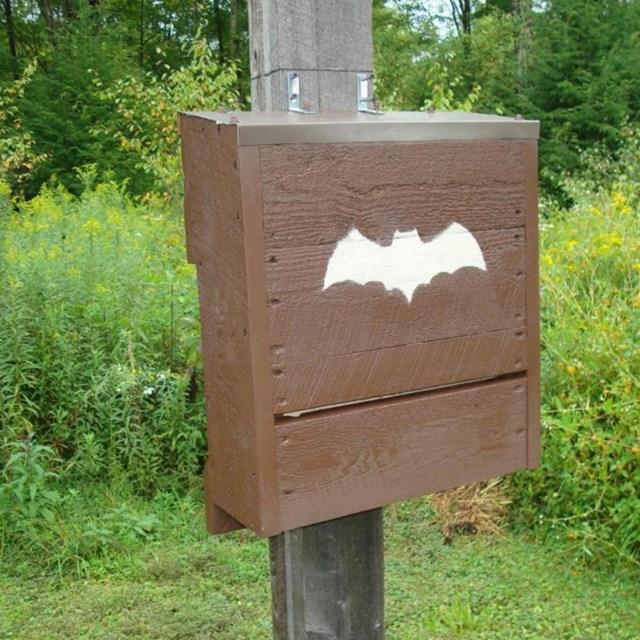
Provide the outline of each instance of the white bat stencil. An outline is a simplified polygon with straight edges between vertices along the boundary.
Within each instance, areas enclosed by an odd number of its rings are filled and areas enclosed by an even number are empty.
[[[410,303],[417,288],[422,285],[428,285],[437,274],[452,273],[464,267],[472,267],[486,271],[486,264],[480,247],[474,236],[462,225],[454,221],[442,232],[426,243],[421,240],[416,229],[408,232],[396,231],[390,246],[383,246],[366,238],[355,227],[338,243],[328,263],[323,290],[336,283],[351,282],[362,285],[372,282],[381,282],[387,291],[400,290]]]

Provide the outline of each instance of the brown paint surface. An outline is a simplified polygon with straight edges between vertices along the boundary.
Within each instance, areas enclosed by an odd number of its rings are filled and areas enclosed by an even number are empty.
[[[527,141],[466,141],[462,142],[292,145],[261,147],[267,283],[272,351],[274,413],[279,414],[350,401],[483,378],[489,369],[499,375],[523,369],[522,342],[501,340],[493,358],[489,351],[496,344],[495,333],[524,336],[526,307],[525,278],[525,166]],[[355,226],[371,240],[387,246],[396,230],[407,231],[417,228],[425,242],[456,221],[471,231],[481,247],[488,271],[469,268],[436,276],[429,284],[417,288],[410,305],[400,291],[387,292],[381,283],[359,285],[343,281],[323,290],[325,270],[337,243]],[[458,357],[460,343],[469,345],[463,358]]]
[[[473,232],[524,226],[524,140],[492,140],[488,141],[455,141],[420,143],[388,143],[271,145],[261,147],[266,252],[281,248],[333,245],[345,235],[354,223],[366,237],[380,243],[390,240],[395,231],[417,229],[422,237],[434,236],[455,220]]]
[[[235,519],[222,509],[216,505],[213,496],[215,477],[210,457],[205,464],[204,471],[205,507],[205,513],[207,530],[211,533],[221,534],[244,528],[244,525]]]
[[[404,393],[408,390],[418,390],[450,384],[495,377],[513,372],[524,371],[527,366],[527,342],[525,329],[509,329],[434,341],[318,358],[313,360],[273,365],[273,401],[276,407],[286,399],[287,403],[280,406],[280,413],[287,411],[289,405],[301,410],[310,407],[321,407],[375,397]],[[291,379],[298,382],[294,385],[290,383]]]
[[[527,253],[526,282],[527,299],[526,303],[528,363],[527,438],[527,466],[532,469],[540,464],[541,423],[540,408],[540,302],[538,224],[538,201],[537,197],[538,175],[538,150],[537,141],[533,140],[527,142],[525,153],[526,223],[526,249]]]
[[[399,500],[536,465],[539,460],[539,322],[536,187],[537,146],[535,140],[498,140],[415,143],[299,144],[238,147],[238,127],[190,116],[181,119],[185,176],[185,219],[189,260],[197,263],[210,457],[205,472],[208,529],[215,534],[245,525],[262,536],[373,508]],[[335,245],[354,226],[373,241],[388,245],[395,231],[418,230],[425,242],[455,221],[469,229],[480,245],[489,269],[464,268],[453,274],[441,274],[416,290],[410,305],[399,291],[387,292],[381,284],[338,283],[323,291],[324,272]],[[367,400],[360,404],[316,411],[294,419],[281,414]]]
[[[526,466],[527,444],[525,424],[527,407],[526,377],[518,377],[422,394],[406,399],[398,399],[279,421],[277,425],[279,469],[283,528],[293,528],[421,495],[515,471]]]
[[[273,416],[270,410],[271,400],[266,301],[259,293],[265,289],[263,254],[261,250],[261,196],[257,148],[238,149],[235,127],[217,127],[211,122],[202,124],[198,119],[182,117],[181,128],[184,149],[187,198],[185,202],[186,225],[190,259],[197,263],[210,463],[207,482],[209,495],[206,508],[215,510],[207,519],[212,527],[225,527],[224,520],[216,517],[216,507],[263,535],[279,532],[279,504],[276,489]]]

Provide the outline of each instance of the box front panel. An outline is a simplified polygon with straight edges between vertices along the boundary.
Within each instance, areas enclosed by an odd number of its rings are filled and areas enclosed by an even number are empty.
[[[524,468],[528,462],[525,423],[527,407],[527,383],[525,375],[517,375],[510,378],[467,385],[459,387],[309,414],[298,418],[282,418],[277,425],[279,482],[281,497],[283,529],[289,529],[378,507],[397,501],[490,478]]]
[[[491,140],[408,143],[283,145],[261,146],[264,237],[271,344],[274,413],[281,414],[494,377],[527,370],[525,216],[528,203],[525,188],[527,140]]]

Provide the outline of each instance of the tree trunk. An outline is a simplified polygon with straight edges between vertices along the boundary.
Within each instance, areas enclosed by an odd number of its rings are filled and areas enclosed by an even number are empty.
[[[19,73],[17,51],[15,30],[13,20],[12,7],[11,0],[3,0],[3,5],[5,16],[5,20],[7,32],[7,37],[13,77],[16,79],[19,77]]]
[[[145,0],[140,0],[140,12],[139,35],[139,51],[138,53],[139,63],[142,68],[144,64],[144,55],[145,33]]]
[[[239,0],[231,0],[230,29],[230,56],[232,60],[236,60],[238,56],[239,46],[238,20]]]
[[[452,14],[458,35],[462,38],[463,52],[466,59],[470,56],[470,38],[472,22],[471,7],[471,0],[450,0],[450,4],[452,9]]]
[[[75,4],[74,0],[64,0],[62,7],[62,12],[65,20],[69,20],[75,18],[77,15],[77,8]]]
[[[50,41],[55,44],[56,24],[55,15],[50,0],[38,0],[38,5],[41,14],[45,22]]]
[[[214,4],[213,8],[214,12],[214,17],[218,42],[218,58],[221,65],[225,63],[226,59],[224,43],[224,22],[222,12],[220,5],[220,0],[214,0]]]
[[[240,4],[241,0],[231,0],[229,34],[229,48],[231,60],[235,61],[239,60],[243,52],[240,51],[240,29],[239,25],[240,17]],[[246,84],[243,78],[238,78],[236,85],[239,97],[240,104],[246,104],[247,100]]]
[[[471,34],[472,14],[471,0],[450,0],[453,18],[458,34],[462,36],[467,36]]]
[[[530,61],[532,49],[531,19],[532,9],[532,0],[512,0],[512,10],[515,28],[515,39],[516,77],[518,96],[522,98],[526,90],[527,77]]]
[[[462,17],[463,31],[465,35],[470,35],[471,31],[471,0],[464,0],[463,5]]]

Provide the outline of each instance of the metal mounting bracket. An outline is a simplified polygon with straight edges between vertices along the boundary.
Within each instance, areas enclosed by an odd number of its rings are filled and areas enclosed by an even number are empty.
[[[288,111],[305,114],[310,114],[314,113],[312,110],[308,109],[308,104],[302,101],[300,82],[300,77],[298,73],[294,72],[288,72],[287,77],[288,99]]]
[[[358,112],[376,115],[381,115],[383,112],[377,108],[373,94],[372,88],[373,82],[373,75],[369,73],[357,73],[357,108]]]

